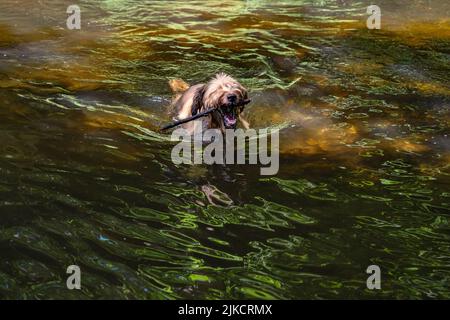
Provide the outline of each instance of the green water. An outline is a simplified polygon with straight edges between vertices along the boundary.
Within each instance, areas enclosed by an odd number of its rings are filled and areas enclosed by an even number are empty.
[[[66,30],[67,7],[73,2],[60,0],[24,1],[1,0],[0,13],[0,299],[47,299],[58,298],[189,299],[408,298],[450,298],[450,86],[450,29],[448,1],[377,1],[382,11],[382,30],[366,29],[367,1],[87,1],[77,1],[81,8],[82,30]],[[231,74],[249,89],[253,101],[245,113],[253,129],[280,126],[280,171],[275,177],[260,176],[258,165],[197,166],[173,165],[170,156],[172,144],[155,129],[171,120],[166,110],[172,97],[166,81],[179,77],[191,83],[204,81],[220,70]],[[382,269],[381,291],[366,289],[366,268],[374,263]],[[66,289],[66,268],[74,263],[82,268],[81,290]]]

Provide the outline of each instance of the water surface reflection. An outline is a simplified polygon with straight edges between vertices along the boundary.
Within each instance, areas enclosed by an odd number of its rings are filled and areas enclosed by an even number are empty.
[[[58,0],[32,1],[3,0],[0,6],[0,282],[1,298],[259,298],[449,298],[449,226],[450,202],[449,80],[450,28],[447,1],[379,1],[383,16],[381,31],[365,29],[367,1],[108,1],[78,1],[82,9],[82,31],[65,30],[66,9],[70,1]],[[253,101],[246,115],[254,128],[281,126],[280,173],[275,177],[262,177],[255,166],[175,166],[170,159],[171,142],[155,130],[170,119],[166,111],[171,98],[167,81],[178,76],[190,82],[201,82],[218,71],[229,72],[250,89]],[[68,291],[65,286],[65,268],[72,263],[82,267],[82,291]],[[369,264],[379,264],[383,273],[382,291],[366,290],[366,269]]]

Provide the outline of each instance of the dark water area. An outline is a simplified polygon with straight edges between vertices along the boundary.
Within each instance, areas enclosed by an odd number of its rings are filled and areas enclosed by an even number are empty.
[[[66,29],[67,6],[75,3],[61,0],[1,0],[0,13],[0,299],[98,298],[149,299],[261,299],[450,298],[450,25],[448,1],[377,1],[382,13],[381,30],[366,29],[368,1],[213,1],[76,1],[81,8],[82,30]],[[181,78],[191,83],[203,82],[219,71],[229,73],[249,89],[253,101],[244,114],[253,128],[280,128],[280,170],[276,176],[261,176],[257,165],[173,165],[170,155],[173,144],[169,135],[158,133],[158,127],[170,121],[167,110],[172,97],[167,80]],[[74,263],[82,269],[82,290],[66,289],[66,268]],[[367,266],[376,264],[382,269],[381,291],[366,289]]]

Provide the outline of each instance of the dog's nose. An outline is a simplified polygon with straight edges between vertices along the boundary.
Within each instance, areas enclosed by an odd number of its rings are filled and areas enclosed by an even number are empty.
[[[227,98],[230,103],[235,103],[237,99],[237,95],[235,94],[229,94],[228,93]]]

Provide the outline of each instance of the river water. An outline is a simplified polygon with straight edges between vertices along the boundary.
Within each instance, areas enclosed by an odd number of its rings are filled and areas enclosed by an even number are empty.
[[[155,299],[190,299],[409,298],[450,298],[450,125],[450,3],[445,0],[377,0],[381,13],[381,30],[366,29],[368,1],[260,1],[220,0],[198,1],[80,0],[81,30],[66,29],[67,8],[73,1],[55,0],[1,0],[0,13],[0,297],[8,299],[94,298]],[[158,127],[170,121],[167,109],[172,97],[167,81],[179,77],[191,83],[203,82],[219,71],[229,73],[249,89],[252,102],[245,111],[252,128],[280,128],[280,170],[276,176],[261,176],[258,165],[175,165],[172,161],[170,136],[158,133]],[[66,289],[66,268],[73,264],[81,267],[81,290]],[[381,270],[381,291],[366,288],[368,265],[378,265]]]

